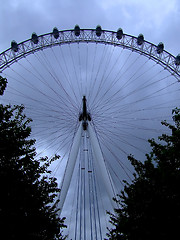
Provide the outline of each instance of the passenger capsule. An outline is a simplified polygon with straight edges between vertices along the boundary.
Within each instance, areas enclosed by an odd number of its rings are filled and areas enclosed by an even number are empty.
[[[38,42],[38,37],[36,33],[32,33],[31,39],[34,44],[37,44]]]
[[[180,54],[178,54],[175,59],[175,63],[178,67],[180,64]]]
[[[97,37],[100,37],[102,32],[101,26],[99,24],[96,28],[96,33]]]
[[[144,37],[143,34],[139,34],[138,38],[137,39],[137,43],[138,45],[142,45],[144,41]]]
[[[17,42],[13,40],[11,43],[11,49],[15,52],[19,51],[18,50],[18,46]]]
[[[53,29],[52,35],[53,33],[54,38],[57,39],[59,38],[59,32],[57,28],[55,26]]]
[[[119,41],[122,37],[123,35],[123,31],[120,27],[117,31],[117,32],[116,36]]]
[[[80,29],[79,25],[75,25],[74,32],[75,32],[75,36],[79,36],[80,34]]]
[[[164,48],[164,44],[161,42],[160,42],[157,47],[157,53],[160,54],[163,52]]]

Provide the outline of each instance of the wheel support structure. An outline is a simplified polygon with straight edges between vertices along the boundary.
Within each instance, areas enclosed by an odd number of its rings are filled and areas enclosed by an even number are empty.
[[[104,186],[105,188],[110,201],[113,208],[117,208],[117,206],[113,200],[113,197],[115,197],[115,192],[113,187],[113,183],[109,172],[108,171],[101,149],[96,132],[93,126],[91,119],[90,113],[87,111],[86,98],[84,95],[82,101],[83,104],[82,111],[80,115],[79,116],[79,121],[80,123],[74,137],[73,142],[67,163],[63,179],[60,187],[61,191],[59,196],[60,202],[58,207],[60,208],[60,214],[61,212],[63,207],[68,191],[71,181],[76,162],[80,148],[81,143],[81,139],[83,131],[87,131],[92,148],[93,158],[94,161],[96,161],[96,165]]]

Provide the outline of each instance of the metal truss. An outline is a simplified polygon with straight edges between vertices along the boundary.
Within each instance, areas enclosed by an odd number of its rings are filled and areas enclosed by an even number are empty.
[[[176,61],[176,57],[164,50],[158,54],[158,46],[155,45],[149,42],[144,40],[139,44],[138,41],[138,37],[133,36],[126,34],[122,34],[120,40],[117,36],[117,32],[104,30],[100,30],[100,34],[97,34],[97,28],[95,29],[79,29],[78,33],[75,32],[75,29],[60,31],[58,31],[58,35],[54,38],[53,32],[38,36],[36,35],[38,41],[33,41],[32,38],[22,42],[16,45],[16,51],[14,51],[12,47],[8,49],[0,54],[0,70],[1,72],[9,66],[20,59],[29,55],[30,54],[43,49],[54,46],[59,45],[74,43],[80,43],[82,42],[89,43],[93,42],[94,43],[108,44],[127,49],[137,52],[151,59],[161,65],[177,78],[178,81],[180,81],[180,68]]]

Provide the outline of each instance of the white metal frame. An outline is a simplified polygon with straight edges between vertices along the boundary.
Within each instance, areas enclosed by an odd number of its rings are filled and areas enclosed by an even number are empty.
[[[66,44],[73,43],[78,43],[83,42],[90,43],[92,42],[112,45],[125,48],[133,51],[138,52],[147,57],[151,59],[164,67],[171,73],[179,80],[180,78],[180,66],[176,64],[176,58],[168,52],[164,50],[159,55],[157,52],[157,46],[149,42],[144,40],[144,42],[139,46],[137,42],[137,37],[126,34],[123,34],[121,39],[117,39],[117,32],[111,31],[103,30],[99,38],[96,34],[96,29],[81,29],[79,36],[75,36],[75,31],[72,29],[70,30],[59,31],[59,36],[56,40],[51,32],[43,35],[38,36],[38,43],[36,44],[30,39],[29,39],[18,44],[18,51],[16,52],[10,48],[0,54],[0,70],[1,72],[9,66],[20,59],[28,55],[40,50],[53,46]]]
[[[92,126],[90,122],[88,122],[87,130],[90,140],[94,157],[94,159],[97,163],[98,169],[98,173],[100,173],[101,177],[110,201],[113,208],[117,208],[117,204],[113,201],[113,196],[114,198],[116,194],[115,194],[112,180],[105,163],[101,149],[95,131]],[[60,210],[60,214],[61,213],[68,191],[72,177],[75,166],[75,165],[80,147],[81,141],[81,137],[83,130],[82,122],[80,122],[80,124],[76,133],[74,137],[73,142],[69,156],[64,175],[60,188],[61,189],[59,197],[60,201],[59,206]]]

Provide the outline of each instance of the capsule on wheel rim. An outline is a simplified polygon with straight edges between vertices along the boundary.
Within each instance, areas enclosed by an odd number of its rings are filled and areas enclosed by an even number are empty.
[[[116,36],[119,41],[122,37],[123,35],[123,31],[120,27],[117,31],[117,32]]]
[[[144,41],[144,37],[143,34],[139,34],[138,38],[137,39],[137,43],[138,45],[142,45]]]
[[[175,59],[175,63],[178,67],[180,64],[180,54],[178,54]]]
[[[57,28],[55,26],[53,29],[52,35],[53,33],[54,38],[57,39],[59,38],[59,32]]]
[[[160,42],[157,47],[157,50],[156,50],[158,54],[161,54],[163,52],[164,48],[164,44],[161,42]]]
[[[97,25],[96,30],[96,36],[99,37],[100,37],[102,33],[102,29],[100,25]]]
[[[39,40],[38,41],[38,37],[36,33],[32,33],[31,39],[34,44],[37,44]]]
[[[18,49],[18,45],[16,41],[14,39],[11,43],[11,49],[15,52],[17,52],[19,48]]]
[[[75,36],[77,36],[77,38],[80,34],[80,29],[79,25],[75,25],[74,32],[75,32]]]

